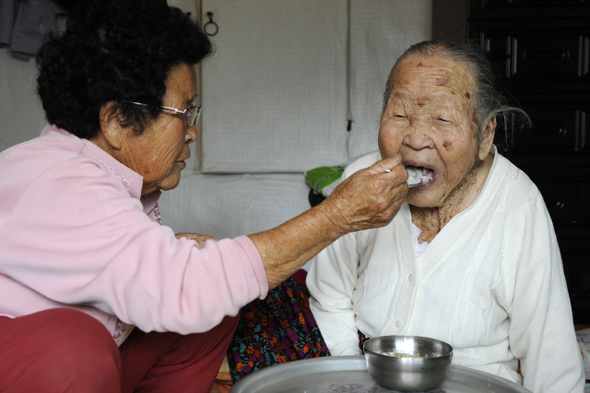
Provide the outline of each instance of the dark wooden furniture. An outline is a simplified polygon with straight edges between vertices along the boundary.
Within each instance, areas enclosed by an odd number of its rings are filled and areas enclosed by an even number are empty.
[[[590,324],[590,0],[434,0],[433,38],[459,41],[464,40],[476,41],[495,66],[501,79],[500,88],[506,91],[511,103],[522,107],[532,117],[533,129],[523,132],[512,129],[510,135],[512,146],[507,157],[531,177],[542,193],[553,220],[561,250],[576,324]],[[459,19],[449,28],[445,28],[439,17],[442,13],[449,13],[449,6],[454,8],[453,17]],[[463,33],[455,27],[462,24],[465,29]]]

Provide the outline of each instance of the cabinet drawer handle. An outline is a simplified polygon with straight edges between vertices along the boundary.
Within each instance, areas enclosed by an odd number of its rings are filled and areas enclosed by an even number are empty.
[[[534,134],[538,136],[548,137],[557,136],[565,136],[567,133],[567,128],[562,126],[554,125],[537,125],[534,129]]]
[[[569,59],[570,55],[569,50],[565,47],[549,47],[531,46],[523,51],[523,58],[537,64],[554,65],[561,63]]]
[[[565,203],[558,198],[558,197],[554,195],[552,196],[546,196],[545,199],[546,204],[549,210],[561,210],[565,207]]]

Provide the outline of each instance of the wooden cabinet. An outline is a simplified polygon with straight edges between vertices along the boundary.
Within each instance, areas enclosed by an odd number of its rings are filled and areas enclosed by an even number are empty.
[[[509,159],[526,172],[540,189],[553,220],[561,250],[576,323],[590,324],[590,0],[434,0],[433,20],[437,20],[437,11],[452,6],[462,11],[452,13],[457,18],[464,16],[466,21],[464,36],[433,23],[433,37],[458,41],[472,40],[478,43],[496,68],[500,81],[499,85],[512,104],[522,107],[531,117],[533,128],[526,131],[511,129],[509,138],[512,146],[508,155]],[[456,26],[460,21],[451,24]]]

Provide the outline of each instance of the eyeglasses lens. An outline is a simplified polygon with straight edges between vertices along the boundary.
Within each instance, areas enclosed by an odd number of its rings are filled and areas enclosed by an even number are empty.
[[[190,127],[194,126],[197,122],[200,116],[202,107],[198,106],[198,107],[191,108],[189,115],[187,118],[187,123],[189,127]]]

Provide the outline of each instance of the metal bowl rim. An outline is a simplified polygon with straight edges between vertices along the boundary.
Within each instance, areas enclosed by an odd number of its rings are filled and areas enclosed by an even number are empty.
[[[363,351],[364,353],[368,352],[369,354],[388,359],[398,359],[404,361],[422,361],[426,359],[438,359],[446,357],[452,357],[454,349],[453,346],[444,341],[430,337],[420,336],[389,335],[387,336],[381,336],[368,339],[363,343]],[[402,338],[421,339],[429,341],[433,341],[441,343],[449,347],[450,351],[437,356],[425,358],[405,358],[386,355],[380,352],[377,352],[366,347],[366,344],[371,341],[375,341],[379,339],[386,339],[388,338]]]

